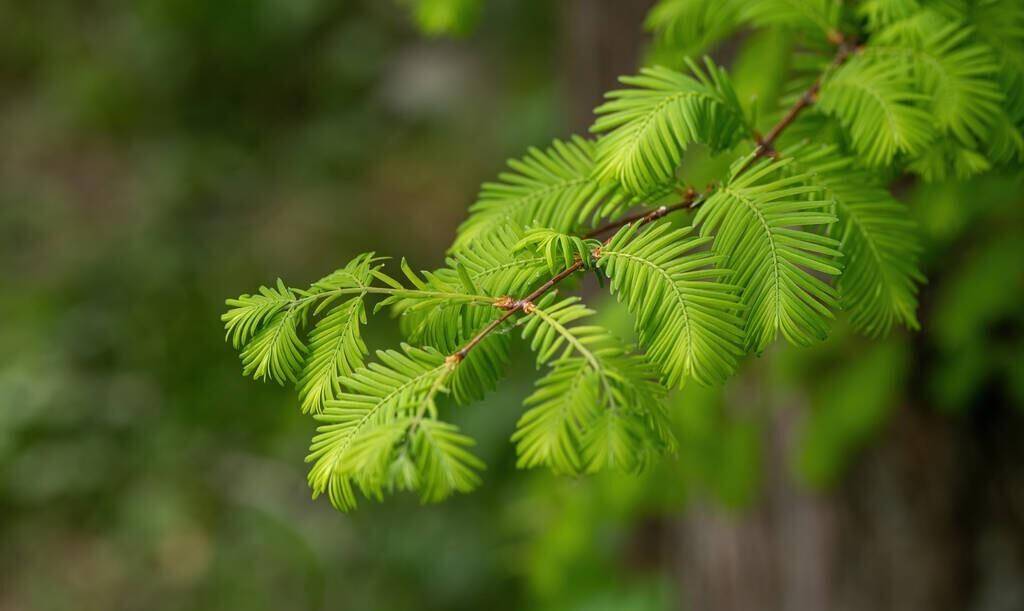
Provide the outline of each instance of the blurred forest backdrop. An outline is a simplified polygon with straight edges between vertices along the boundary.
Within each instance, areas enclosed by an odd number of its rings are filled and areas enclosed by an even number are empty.
[[[602,92],[644,60],[679,64],[681,51],[652,48],[641,25],[649,3],[612,0],[487,1],[476,23],[447,24],[464,35],[436,38],[420,32],[403,3],[381,0],[114,0],[28,2],[0,0],[0,380],[0,610],[57,609],[588,609],[900,609],[1024,610],[1024,223],[1021,168],[959,186],[902,181],[893,186],[912,203],[928,244],[921,315],[924,331],[873,344],[842,331],[817,349],[770,351],[722,389],[688,388],[672,401],[682,451],[645,477],[554,478],[547,471],[517,472],[508,436],[529,386],[524,376],[513,376],[488,401],[459,413],[490,469],[482,490],[432,507],[404,497],[344,515],[309,499],[302,462],[314,423],[298,412],[292,390],[246,381],[218,321],[224,300],[281,275],[299,285],[364,250],[406,255],[421,270],[437,266],[480,182],[496,175],[506,158],[585,128]],[[793,45],[785,36],[752,35],[715,51],[733,69],[741,95],[773,100]],[[377,324],[367,334],[371,348],[397,342],[393,325]],[[629,333],[609,298],[605,321]],[[695,162],[685,169],[697,183],[707,170]]]

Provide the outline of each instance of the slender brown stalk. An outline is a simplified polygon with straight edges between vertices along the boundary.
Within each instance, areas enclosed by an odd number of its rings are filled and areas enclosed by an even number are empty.
[[[851,45],[839,38],[840,42],[837,52],[828,69],[816,78],[812,84],[797,100],[786,113],[771,129],[767,135],[759,139],[753,155],[737,170],[736,175],[742,174],[752,166],[757,160],[767,156],[772,156],[776,155],[774,144],[783,131],[791,125],[804,109],[812,105],[816,100],[825,75],[846,62],[852,51]]]
[[[780,135],[792,124],[802,111],[815,102],[826,73],[844,64],[855,48],[838,33],[835,40],[839,47],[835,57],[827,70],[819,76],[763,138],[758,138],[756,147],[752,155],[737,171],[734,176],[744,173],[759,159],[776,155],[774,144]],[[517,300],[507,297],[498,298],[493,305],[506,310],[501,316],[490,323],[465,344],[462,348],[448,357],[448,362],[454,364],[465,358],[469,351],[519,311],[530,313],[536,300],[556,285],[582,268],[585,262],[578,259],[575,263],[545,282],[525,297]],[[700,195],[692,188],[687,188],[682,201],[647,212],[636,213],[595,229],[586,234],[587,238],[597,237],[633,223],[643,225],[660,219],[675,211],[695,208],[705,201],[713,187],[709,186],[708,191]],[[600,248],[609,243],[610,236],[595,251],[595,256],[599,254]]]
[[[493,306],[507,310],[504,314],[490,323],[479,332],[460,349],[448,357],[449,363],[459,363],[474,347],[506,321],[520,311],[528,314],[534,306],[534,302],[566,278],[572,275],[583,267],[584,263],[583,259],[577,259],[573,264],[560,272],[539,286],[524,298],[516,300],[509,297],[503,297],[496,300]],[[640,225],[646,224],[662,218],[673,209],[677,209],[681,206],[687,206],[696,199],[696,192],[689,188],[683,201],[673,206],[662,206],[655,210],[640,215],[636,215],[617,226],[623,226],[633,223]],[[594,251],[596,257],[599,253],[601,248],[610,242],[610,236]]]

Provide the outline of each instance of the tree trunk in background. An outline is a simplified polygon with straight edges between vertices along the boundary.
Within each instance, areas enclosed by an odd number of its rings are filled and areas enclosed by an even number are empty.
[[[799,611],[834,610],[951,611],[955,610],[1004,611],[1024,608],[1024,481],[1017,467],[1024,457],[1019,417],[1007,408],[977,406],[975,416],[961,419],[906,405],[897,411],[883,435],[864,453],[836,488],[819,495],[802,488],[789,476],[786,458],[800,410],[782,407],[774,410],[764,462],[765,482],[760,503],[746,512],[731,515],[719,508],[696,508],[678,519],[672,531],[673,567],[678,575],[683,608],[705,611],[759,610]]]
[[[662,539],[653,552],[678,579],[681,609],[697,611],[1018,611],[1024,608],[1024,477],[1018,467],[1024,460],[1024,428],[1018,413],[998,398],[980,401],[965,418],[942,414],[927,406],[905,405],[895,410],[890,421],[833,489],[815,493],[793,480],[788,457],[807,406],[795,397],[770,397],[767,415],[763,486],[758,504],[739,513],[711,505],[694,505],[659,531]],[[583,134],[592,121],[592,111],[619,75],[635,72],[645,35],[638,27],[652,0],[566,0],[563,4],[564,78],[570,130]]]
[[[562,4],[563,52],[564,77],[558,80],[567,88],[563,95],[567,102],[568,126],[572,133],[585,134],[593,119],[593,110],[602,100],[603,93],[615,87],[619,76],[634,73],[639,63],[639,56],[645,36],[640,25],[654,0],[564,0]]]

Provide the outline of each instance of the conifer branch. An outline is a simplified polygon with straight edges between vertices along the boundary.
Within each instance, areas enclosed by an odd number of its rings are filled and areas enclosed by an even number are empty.
[[[744,173],[761,158],[777,155],[774,146],[775,142],[806,108],[813,104],[826,74],[842,65],[856,49],[843,36],[838,34],[829,38],[838,45],[837,53],[828,67],[797,100],[763,138],[759,138],[755,149],[748,159],[734,174],[734,178]],[[460,349],[448,357],[449,363],[455,364],[464,359],[472,349],[519,311],[529,313],[535,301],[566,278],[580,270],[586,264],[583,259],[577,258],[576,262],[548,280],[524,298],[516,300],[505,296],[491,304],[507,311],[487,325]],[[691,187],[687,188],[681,201],[672,205],[662,206],[652,211],[633,214],[595,229],[586,234],[587,238],[597,237],[633,224],[643,225],[659,220],[672,212],[699,207],[714,188],[710,184],[705,193],[700,195]],[[599,256],[601,245],[593,251],[595,258]],[[607,245],[612,238],[608,237],[602,244]]]
[[[781,119],[773,126],[766,136],[759,139],[753,155],[737,171],[735,175],[739,176],[751,167],[758,160],[764,157],[776,155],[774,145],[779,136],[792,124],[802,111],[814,103],[821,88],[824,77],[830,72],[841,66],[846,62],[855,49],[839,32],[832,31],[829,36],[830,40],[838,44],[838,50],[833,60],[829,66],[795,102]]]
[[[576,262],[548,280],[522,299],[515,300],[510,297],[504,297],[492,303],[496,307],[506,310],[504,314],[490,323],[460,349],[448,357],[449,362],[457,363],[466,357],[469,351],[519,311],[529,314],[534,306],[534,302],[562,281],[583,268],[585,261],[581,258],[577,258]],[[639,215],[632,216],[616,224],[615,228],[632,224],[643,225],[661,219],[670,212],[691,205],[697,198],[697,192],[690,187],[681,203],[671,206],[662,206],[655,210]],[[599,256],[601,247],[608,244],[612,238],[608,238],[591,253],[595,258]],[[592,237],[597,232],[592,232],[586,237]]]
[[[805,109],[814,103],[825,75],[845,63],[856,49],[839,34],[835,39],[839,46],[837,53],[830,65],[797,100],[786,113],[770,130],[764,138],[758,138],[757,145],[750,158],[736,171],[736,177],[747,171],[759,158],[776,155],[774,143]],[[705,193],[698,197],[692,187],[688,188],[682,201],[666,206],[661,207],[652,212],[640,212],[599,227],[586,234],[587,238],[597,237],[617,230],[636,221],[644,219],[648,222],[662,218],[674,212],[699,207],[713,189],[713,185],[709,185]]]

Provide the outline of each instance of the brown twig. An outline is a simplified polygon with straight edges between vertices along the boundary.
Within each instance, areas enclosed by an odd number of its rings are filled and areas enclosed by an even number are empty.
[[[497,299],[493,305],[498,308],[506,310],[504,314],[490,323],[479,332],[460,349],[448,357],[448,361],[456,363],[464,359],[467,354],[488,335],[519,311],[529,314],[535,306],[534,302],[566,278],[572,275],[583,267],[584,263],[583,259],[577,259],[574,263],[539,286],[524,298],[516,300],[506,296]],[[635,222],[640,225],[655,221],[666,215],[671,209],[689,205],[698,196],[693,189],[688,189],[684,201],[672,206],[663,206],[653,211],[640,215],[635,215],[617,226],[624,226]],[[600,254],[600,249],[611,241],[611,236],[605,240],[594,251],[595,255]]]
[[[736,172],[736,176],[745,172],[759,159],[776,154],[774,143],[784,130],[792,124],[802,111],[814,103],[820,90],[825,75],[846,62],[852,51],[852,47],[839,35],[839,47],[835,56],[828,69],[816,78],[812,84],[797,100],[786,113],[771,129],[765,137],[758,139],[757,146],[752,156]]]
[[[826,74],[845,63],[855,48],[837,32],[835,40],[839,47],[835,57],[827,70],[820,75],[764,137],[757,137],[757,146],[751,156],[737,171],[734,176],[744,173],[759,159],[776,155],[774,144],[778,137],[792,124],[802,111],[814,103]],[[576,262],[545,282],[525,297],[517,300],[507,296],[497,299],[493,305],[506,311],[479,332],[460,349],[448,357],[447,362],[454,365],[463,360],[470,351],[491,333],[518,312],[531,313],[536,300],[556,285],[582,268],[585,262],[579,258]],[[691,187],[687,188],[682,201],[647,212],[637,213],[592,230],[584,237],[593,238],[634,223],[642,225],[658,220],[675,211],[695,208],[703,203],[714,187],[710,184],[705,193],[700,195]],[[596,257],[602,247],[610,243],[610,236],[594,251]]]

